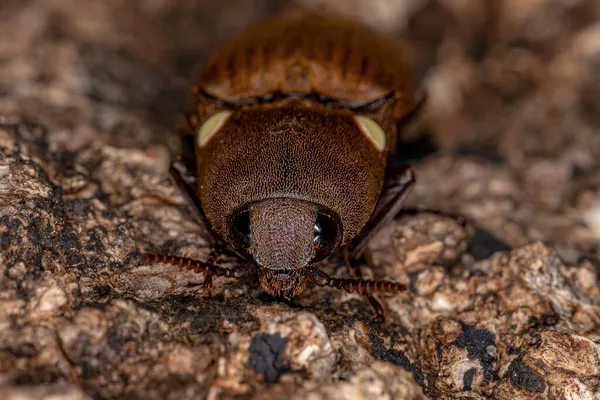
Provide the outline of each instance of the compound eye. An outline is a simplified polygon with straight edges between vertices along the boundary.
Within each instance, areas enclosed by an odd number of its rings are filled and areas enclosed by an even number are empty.
[[[248,260],[252,259],[248,250],[250,246],[251,236],[250,214],[248,210],[243,210],[236,213],[230,218],[229,222],[227,235],[228,241],[238,255]]]
[[[325,258],[331,254],[339,244],[341,237],[341,230],[338,221],[328,214],[319,211],[315,223],[314,232],[315,256],[311,261],[316,262]]]

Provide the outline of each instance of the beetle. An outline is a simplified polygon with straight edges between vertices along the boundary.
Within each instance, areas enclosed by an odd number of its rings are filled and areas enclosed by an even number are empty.
[[[347,262],[360,258],[368,241],[382,226],[399,212],[415,181],[414,168],[396,161],[396,149],[400,128],[423,104],[412,91],[410,74],[403,52],[395,42],[357,22],[309,14],[294,14],[282,16],[250,26],[217,48],[201,71],[192,91],[196,100],[195,145],[196,167],[189,167],[179,159],[171,164],[171,175],[185,193],[197,215],[215,236],[230,246],[245,263],[235,268],[217,266],[215,252],[205,262],[170,255],[144,254],[144,261],[151,263],[170,263],[206,274],[209,280],[214,276],[238,277],[257,275],[262,288],[271,295],[288,299],[299,295],[311,282],[365,295],[380,292],[394,293],[406,290],[405,286],[396,282],[364,280],[359,276],[347,279],[330,277],[314,265],[342,247]]]

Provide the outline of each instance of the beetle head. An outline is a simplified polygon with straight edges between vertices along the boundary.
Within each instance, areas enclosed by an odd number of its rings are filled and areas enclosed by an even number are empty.
[[[239,255],[255,263],[259,268],[259,277],[262,288],[271,295],[290,299],[304,290],[309,280],[309,276],[303,273],[303,269],[312,263],[322,260],[334,251],[339,244],[342,236],[342,227],[338,217],[325,207],[311,202],[292,198],[270,198],[246,205],[235,210],[229,218],[227,240]]]

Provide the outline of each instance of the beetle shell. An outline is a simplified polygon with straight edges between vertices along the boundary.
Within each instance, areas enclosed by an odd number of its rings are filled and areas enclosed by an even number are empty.
[[[369,218],[383,184],[385,164],[385,153],[379,151],[368,142],[356,127],[352,114],[341,110],[316,110],[288,104],[265,110],[261,107],[232,113],[216,138],[197,151],[198,159],[199,195],[207,216],[214,229],[224,238],[226,229],[226,217],[232,209],[247,202],[279,197],[290,197],[325,205],[338,214],[343,222],[345,240],[353,237]],[[330,143],[332,136],[336,145]]]
[[[357,106],[369,103],[393,92],[396,99],[394,118],[399,118],[412,107],[410,75],[401,50],[396,43],[358,23],[340,19],[333,19],[310,14],[293,14],[251,26],[220,46],[204,67],[195,85],[195,89],[222,100],[236,102],[241,100],[265,97],[278,93],[284,94],[317,94],[326,98]]]
[[[275,198],[291,198],[322,206],[334,212],[341,221],[344,244],[356,236],[369,220],[382,190],[388,153],[395,150],[395,121],[412,108],[409,74],[400,49],[394,42],[358,23],[307,14],[297,14],[282,17],[251,26],[217,48],[201,72],[194,89],[198,97],[198,117],[200,129],[196,144],[198,193],[204,214],[214,230],[223,238],[227,238],[228,220],[235,211],[248,204]],[[301,219],[315,217],[307,211],[306,215],[297,215],[297,222],[290,221],[288,227],[302,225]],[[282,227],[280,238],[287,234],[288,246],[294,243],[293,234]]]
[[[356,23],[308,15],[289,15],[247,29],[216,50],[193,89],[197,97],[197,123],[195,130],[196,177],[180,162],[172,164],[171,173],[199,215],[240,257],[248,262],[235,268],[223,268],[213,263],[218,256],[216,248],[207,262],[172,256],[145,254],[145,261],[165,262],[212,276],[242,277],[256,274],[263,289],[272,296],[290,299],[299,294],[311,283],[345,290],[350,293],[397,292],[407,290],[403,284],[384,281],[333,278],[314,266],[344,245],[346,257],[357,259],[368,240],[401,207],[415,180],[411,166],[388,166],[388,159],[395,154],[398,119],[414,114],[407,70],[399,49],[389,40]],[[384,315],[381,306],[369,297],[379,316]]]

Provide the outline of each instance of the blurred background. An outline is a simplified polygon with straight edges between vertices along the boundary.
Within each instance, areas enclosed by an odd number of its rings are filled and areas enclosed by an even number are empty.
[[[408,132],[405,158],[414,159],[420,181],[411,200],[413,204],[457,211],[468,215],[513,247],[534,240],[549,240],[571,262],[584,255],[597,257],[600,232],[600,175],[598,171],[600,148],[600,2],[596,0],[300,0],[290,1],[250,0],[3,0],[0,6],[0,114],[26,116],[49,128],[51,149],[76,151],[97,140],[116,146],[137,147],[166,144],[174,153],[179,145],[174,134],[177,114],[185,109],[191,81],[213,47],[248,24],[291,9],[305,9],[356,18],[394,38],[404,46],[415,75],[415,85],[428,91],[429,101],[418,125]]]
[[[237,398],[290,399],[313,393],[315,398],[373,398],[383,393],[390,398],[470,398],[476,399],[597,398],[599,386],[600,250],[600,0],[0,0],[0,397],[27,398],[84,398],[82,390],[97,398]],[[405,50],[415,77],[415,87],[426,90],[429,100],[419,120],[404,133],[402,156],[415,165],[418,177],[409,205],[461,213],[479,227],[470,243],[475,249],[450,268],[430,264],[437,252],[450,258],[466,248],[467,230],[442,218],[408,217],[390,224],[368,244],[374,268],[364,268],[365,276],[407,282],[408,295],[383,297],[393,323],[377,324],[367,302],[339,291],[313,287],[289,305],[264,296],[255,280],[215,279],[212,296],[188,287],[176,267],[139,265],[140,249],[204,258],[209,253],[205,232],[190,215],[180,191],[169,182],[167,168],[172,155],[181,151],[178,116],[185,110],[194,76],[216,45],[251,23],[295,8],[359,19],[398,41]],[[348,276],[341,257],[331,257],[321,266],[331,275]],[[516,248],[508,254],[490,254]]]

